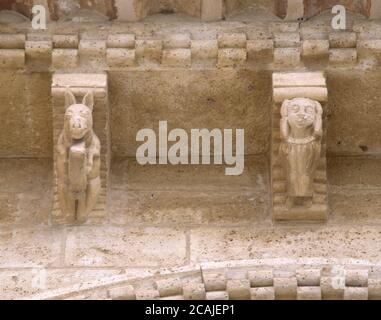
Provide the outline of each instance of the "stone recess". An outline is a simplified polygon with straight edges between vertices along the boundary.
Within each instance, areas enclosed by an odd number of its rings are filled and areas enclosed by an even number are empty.
[[[282,141],[282,134],[279,128],[281,117],[280,106],[285,100],[297,98],[307,98],[324,103],[327,101],[328,95],[325,77],[321,72],[309,73],[273,73],[273,91],[274,107],[272,115],[272,140],[271,163],[271,177],[273,212],[273,218],[276,220],[325,220],[327,217],[327,187],[325,133],[323,128],[323,133],[320,160],[318,160],[315,175],[313,179],[313,190],[312,203],[308,205],[294,206],[289,205],[290,182],[288,182],[285,170],[280,157],[280,149]],[[323,106],[323,112],[327,113],[326,106]]]
[[[59,74],[57,73],[53,75],[52,83],[53,127],[53,135],[55,146],[63,127],[63,116],[65,112],[64,93],[69,88],[76,97],[83,97],[90,91],[94,93],[95,104],[93,112],[93,125],[94,131],[99,138],[101,146],[101,189],[97,204],[90,214],[89,219],[102,219],[106,218],[107,199],[108,189],[108,180],[110,164],[110,140],[109,117],[107,74]],[[63,223],[67,222],[63,216],[59,204],[57,190],[57,184],[56,163],[55,165],[54,202],[52,218],[55,223]],[[54,153],[54,158],[56,162],[57,152],[55,148]]]

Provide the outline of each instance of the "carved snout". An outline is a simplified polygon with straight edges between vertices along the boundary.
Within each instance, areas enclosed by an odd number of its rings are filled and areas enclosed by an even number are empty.
[[[88,130],[87,122],[80,118],[72,118],[70,122],[70,129],[72,137],[76,139],[80,139],[84,137]]]

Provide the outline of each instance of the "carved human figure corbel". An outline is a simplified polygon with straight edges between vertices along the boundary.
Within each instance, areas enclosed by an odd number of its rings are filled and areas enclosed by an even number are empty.
[[[94,97],[92,92],[87,93],[83,99],[82,103],[77,103],[74,95],[69,89],[65,93],[65,107],[64,126],[57,143],[57,161],[56,165],[58,182],[58,192],[61,211],[69,221],[78,222],[82,223],[86,221],[89,213],[94,207],[97,201],[101,186],[100,177],[100,142],[93,130],[93,121],[92,114],[94,103]]]
[[[313,186],[316,169],[320,158],[321,152],[322,122],[322,116],[323,110],[321,104],[317,101],[306,98],[297,98],[290,100],[285,100],[281,107],[281,116],[280,125],[281,141],[279,153],[283,166],[285,167],[287,179],[287,204],[289,207],[300,206],[304,206],[308,207],[312,205],[312,199],[314,191]]]

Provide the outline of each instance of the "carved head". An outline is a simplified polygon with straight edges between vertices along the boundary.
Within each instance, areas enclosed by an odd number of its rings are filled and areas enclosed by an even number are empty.
[[[291,128],[306,129],[313,127],[315,134],[320,134],[322,130],[322,114],[323,112],[321,104],[317,101],[307,98],[295,98],[291,100],[285,100],[282,105],[281,110],[282,119],[287,119],[287,123]]]
[[[69,89],[65,93],[65,105],[66,109],[64,123],[64,129],[67,135],[69,135],[71,139],[78,140],[82,139],[92,130],[93,124],[92,114],[94,103],[94,98],[92,92],[88,92],[84,97],[82,103],[77,104],[76,99],[73,93]]]

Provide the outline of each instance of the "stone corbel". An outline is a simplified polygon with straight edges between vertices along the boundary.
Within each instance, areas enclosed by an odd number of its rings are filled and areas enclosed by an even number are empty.
[[[328,97],[325,78],[323,73],[317,72],[309,73],[273,73],[273,94],[274,106],[272,114],[272,143],[271,166],[272,211],[274,220],[325,220],[327,216],[327,193],[325,127],[323,122]]]
[[[52,215],[52,223],[83,223],[87,221],[96,222],[106,217],[106,202],[107,196],[110,155],[109,114],[107,78],[107,74],[53,74],[52,86],[54,153],[54,203]]]

